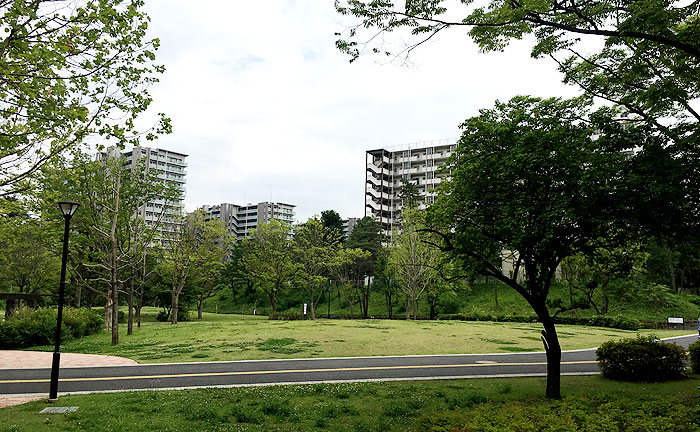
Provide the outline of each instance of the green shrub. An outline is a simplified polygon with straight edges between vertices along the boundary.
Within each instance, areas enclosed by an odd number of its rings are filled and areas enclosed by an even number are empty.
[[[190,317],[188,309],[178,309],[178,322],[185,322],[190,321]],[[170,313],[161,310],[156,317],[156,320],[160,322],[167,322],[171,320],[171,316]]]
[[[9,319],[0,322],[0,349],[12,349],[54,344],[57,318],[57,309],[40,309],[34,310],[27,308],[20,308]],[[61,328],[61,336],[62,340],[80,337],[98,332],[102,326],[102,320],[99,314],[89,309],[77,309],[66,307],[63,311],[63,324]]]
[[[601,345],[596,352],[597,360],[603,374],[606,378],[630,381],[659,381],[682,378],[685,368],[686,353],[684,349],[677,344],[659,342],[652,336],[643,337],[639,336],[635,339],[624,339],[617,341],[609,341]]]
[[[78,338],[96,333],[100,331],[104,325],[104,321],[102,317],[99,313],[87,308],[65,308],[63,312],[63,321],[64,325],[71,329],[71,334],[73,338]],[[55,326],[55,313],[54,315],[54,328]]]
[[[700,374],[700,340],[695,342],[689,346],[689,351],[690,363],[692,371],[697,374]]]

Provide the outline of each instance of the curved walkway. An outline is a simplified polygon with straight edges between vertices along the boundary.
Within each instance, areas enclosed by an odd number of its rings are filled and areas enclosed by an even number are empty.
[[[53,352],[29,351],[8,351],[0,351],[0,369],[21,369],[44,368],[51,368]],[[61,353],[61,368],[72,367],[91,367],[110,366],[133,365],[138,363],[133,360],[121,357],[89,354]],[[42,397],[30,396],[12,396],[0,395],[0,408],[25,403],[34,400],[42,399]]]

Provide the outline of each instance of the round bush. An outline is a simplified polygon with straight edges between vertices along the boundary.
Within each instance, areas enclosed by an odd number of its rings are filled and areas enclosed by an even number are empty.
[[[700,339],[689,346],[690,365],[693,372],[700,375]]]
[[[607,378],[628,381],[659,381],[682,378],[685,369],[686,353],[682,347],[676,344],[659,342],[652,336],[645,337],[639,336],[635,339],[624,339],[617,341],[610,341],[603,344],[596,352],[597,360],[603,374]]]
[[[27,308],[21,308],[7,320],[0,322],[0,349],[12,349],[46,345],[53,345],[55,336],[57,315],[57,309],[40,309],[34,310]],[[63,324],[61,328],[61,336],[62,340],[80,337],[100,331],[102,324],[102,320],[99,314],[88,309],[75,309],[67,307],[63,309]]]

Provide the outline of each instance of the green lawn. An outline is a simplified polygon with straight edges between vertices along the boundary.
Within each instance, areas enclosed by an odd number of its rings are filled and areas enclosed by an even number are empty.
[[[62,396],[55,406],[79,406],[78,411],[68,414],[38,414],[48,403],[39,401],[0,410],[0,432],[21,431],[43,432],[66,431],[188,431],[349,431],[502,432],[559,431],[618,432],[680,431],[695,432],[700,430],[700,380],[697,375],[687,380],[664,383],[624,383],[605,380],[600,377],[562,377],[563,400],[550,402],[543,397],[545,380],[540,378],[504,379],[488,379],[299,385],[172,391],[149,391]]]
[[[540,339],[540,325],[536,324],[441,321],[363,320],[273,321],[261,316],[206,314],[203,321],[184,322],[174,325],[168,323],[146,322],[130,336],[126,336],[126,328],[121,329],[119,346],[111,346],[111,335],[106,332],[66,342],[62,347],[63,352],[117,355],[130,358],[143,363],[263,359],[280,358],[368,356],[515,352],[544,350]],[[635,336],[636,332],[603,328],[560,325],[558,331],[562,346],[565,350],[595,347],[608,340]],[[690,333],[688,332],[655,331],[658,338]],[[38,348],[50,351],[52,346]],[[153,315],[155,309],[146,312]],[[652,331],[641,331],[646,335]]]

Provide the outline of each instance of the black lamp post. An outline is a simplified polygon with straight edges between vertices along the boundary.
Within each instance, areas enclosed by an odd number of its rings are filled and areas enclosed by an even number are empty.
[[[53,355],[51,376],[50,385],[49,401],[53,402],[57,400],[60,353],[62,314],[64,299],[65,284],[66,266],[68,250],[68,242],[70,219],[78,208],[79,204],[69,200],[56,203],[63,214],[65,221],[62,260],[58,305],[57,320],[57,326],[55,336],[55,347]]]

